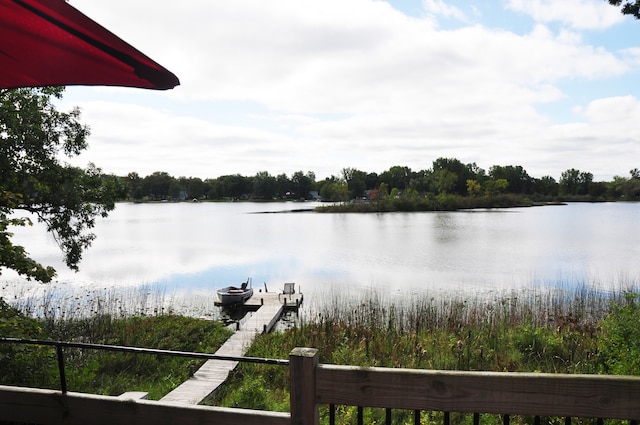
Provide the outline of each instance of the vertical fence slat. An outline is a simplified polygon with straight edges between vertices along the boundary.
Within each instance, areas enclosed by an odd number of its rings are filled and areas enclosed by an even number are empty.
[[[357,413],[358,419],[357,417],[358,423],[358,425],[362,425],[364,424],[363,413],[363,408],[362,406],[358,406],[357,409]]]
[[[335,419],[336,407],[334,404],[330,404],[329,407],[329,424],[331,425],[335,425]]]
[[[392,423],[392,409],[390,408],[386,408],[385,411],[385,424],[387,425],[391,425]]]
[[[318,407],[316,403],[316,393],[315,370],[319,362],[318,349],[297,347],[292,350],[289,356],[290,362],[290,399],[291,421],[291,425],[319,425],[319,414]]]
[[[419,410],[414,410],[414,425],[420,425],[421,413],[421,411]]]
[[[480,414],[478,413],[474,413],[473,416],[473,424],[475,425],[479,425],[480,421]]]

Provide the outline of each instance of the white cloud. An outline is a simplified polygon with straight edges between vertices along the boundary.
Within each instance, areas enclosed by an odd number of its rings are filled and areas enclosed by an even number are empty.
[[[585,137],[595,128],[590,115],[577,115],[580,121],[564,127],[551,127],[552,117],[541,115],[537,106],[562,101],[586,111],[597,107],[587,103],[597,97],[574,98],[563,82],[608,81],[634,71],[638,56],[635,45],[623,50],[621,59],[605,48],[585,43],[578,28],[605,28],[620,17],[616,9],[600,1],[509,1],[509,8],[532,15],[540,22],[528,31],[510,32],[477,24],[441,31],[433,20],[443,16],[460,20],[465,17],[459,10],[439,0],[424,1],[425,10],[432,15],[424,18],[408,17],[384,2],[367,0],[191,1],[173,5],[167,3],[72,0],[79,8],[176,73],[183,84],[172,91],[150,95],[121,91],[93,91],[99,100],[102,95],[110,101],[82,103],[85,119],[94,128],[90,150],[84,157],[113,172],[166,170],[172,174],[211,177],[234,172],[250,175],[263,169],[273,173],[313,170],[322,178],[350,165],[378,173],[395,164],[427,169],[438,156],[449,156],[488,167],[496,163],[524,165],[533,176],[550,170],[550,163],[565,170],[582,156],[560,158],[554,146],[563,146],[573,128]],[[225,101],[257,105],[257,110],[238,110],[231,123],[226,123]],[[554,33],[547,24],[558,20],[572,26]],[[600,131],[596,137],[614,138],[615,134]],[[134,106],[137,98],[146,106]],[[626,114],[625,127],[633,116]],[[145,19],[123,19],[123,15]],[[115,100],[122,92],[126,100]],[[600,20],[590,22],[589,14]]]
[[[468,21],[468,19],[464,13],[459,8],[447,4],[442,0],[423,0],[423,7],[426,12],[430,15],[441,16],[446,18],[455,19],[461,21]]]
[[[530,15],[534,19],[539,22],[545,23],[558,22],[569,26],[576,29],[596,29],[600,30],[608,28],[621,22],[624,18],[617,9],[610,6],[607,2],[599,0],[565,0],[561,1],[553,0],[508,0],[507,7],[513,10]]]
[[[590,122],[614,126],[615,129],[621,123],[633,123],[633,127],[625,129],[628,134],[634,135],[640,133],[640,103],[637,98],[628,95],[599,99],[594,101],[589,104],[584,113],[585,116]]]

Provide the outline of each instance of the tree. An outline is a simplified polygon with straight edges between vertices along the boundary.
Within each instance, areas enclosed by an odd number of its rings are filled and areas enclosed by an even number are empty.
[[[202,198],[205,194],[205,184],[202,179],[195,177],[194,179],[193,177],[188,179],[187,190],[189,197],[194,199],[198,199]]]
[[[436,193],[441,194],[448,194],[456,191],[456,185],[459,178],[457,174],[453,172],[448,169],[439,169],[433,172],[433,179]],[[466,181],[465,186],[466,188]]]
[[[403,190],[410,185],[409,184],[411,177],[411,168],[404,166],[392,166],[390,169],[380,174],[380,181],[385,183],[392,188],[396,188],[400,190]]]
[[[254,196],[259,199],[273,199],[275,195],[276,191],[276,185],[277,181],[275,177],[271,176],[267,171],[261,171],[256,174],[253,181],[253,188]]]
[[[640,19],[640,0],[633,1],[626,1],[621,9],[621,13],[634,16],[636,19]],[[609,0],[610,5],[619,6],[623,4],[623,0]]]
[[[477,181],[472,179],[468,179],[467,182],[467,190],[469,195],[472,196],[477,196],[482,193],[481,192],[481,186]]]
[[[225,197],[237,199],[247,196],[253,189],[253,183],[251,179],[238,174],[222,176],[218,178],[221,184],[221,197]]]
[[[313,172],[309,172],[305,175],[302,171],[298,171],[293,174],[292,179],[293,192],[301,199],[308,199],[311,191],[315,184],[315,175]]]
[[[127,180],[129,188],[129,197],[138,200],[142,199],[142,180],[137,172],[130,172],[127,176]]]
[[[562,173],[559,183],[560,191],[562,195],[585,195],[589,193],[589,187],[593,180],[593,175],[588,172],[582,172],[579,170],[571,168]]]
[[[549,176],[544,176],[538,179],[533,179],[533,184],[532,186],[534,193],[541,195],[548,196],[556,196],[558,193],[558,184],[553,177]]]
[[[434,182],[437,193],[445,193],[463,195],[467,194],[467,188],[466,181],[470,179],[478,179],[478,173],[484,174],[483,170],[478,168],[475,163],[471,164],[464,164],[456,158],[445,158],[441,157],[433,161],[432,169]]]
[[[321,198],[323,201],[334,202],[346,202],[349,198],[349,191],[347,185],[344,183],[337,182],[333,183],[329,183],[322,186],[320,193]]]
[[[527,173],[522,166],[503,166],[493,165],[489,171],[489,175],[493,180],[504,179],[508,182],[508,191],[512,193],[526,194],[530,193],[533,184],[533,180]]]
[[[24,247],[12,243],[11,226],[29,226],[34,218],[45,224],[63,252],[66,265],[76,271],[84,250],[89,247],[95,235],[89,232],[98,216],[106,217],[113,208],[118,190],[116,179],[103,176],[100,169],[91,164],[86,170],[61,163],[61,156],[72,157],[79,154],[87,147],[88,127],[79,122],[80,111],[76,108],[69,112],[60,112],[54,107],[53,100],[61,98],[64,88],[58,87],[0,90],[0,267],[12,269],[28,279],[49,282],[55,275],[55,270],[49,266],[44,266],[30,257]]]
[[[364,172],[357,169],[348,167],[349,168],[343,168],[342,172],[343,178],[347,185],[350,194],[350,198],[356,198],[364,196],[366,188],[366,183],[367,173]]]
[[[153,200],[166,200],[169,196],[169,191],[171,184],[175,179],[166,172],[157,171],[148,176],[143,179],[142,186],[143,194]]]
[[[508,180],[501,178],[494,180],[490,180],[485,183],[485,191],[488,196],[495,196],[504,193],[507,189],[509,185]]]
[[[275,188],[276,192],[276,196],[280,198],[287,198],[289,194],[293,191],[293,185],[291,181],[284,172],[276,177],[276,184]]]

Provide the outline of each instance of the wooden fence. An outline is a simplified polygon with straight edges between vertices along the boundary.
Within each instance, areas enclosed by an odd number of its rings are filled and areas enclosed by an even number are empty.
[[[295,348],[289,356],[291,413],[283,413],[162,403],[157,401],[138,400],[47,390],[10,387],[0,387],[0,421],[12,421],[39,424],[138,424],[143,423],[166,424],[193,424],[214,423],[218,425],[289,425],[314,425],[319,423],[319,405],[340,405],[421,411],[459,412],[584,418],[623,419],[636,423],[640,416],[640,377],[588,375],[577,375],[440,371],[357,367],[319,364],[318,350],[306,348]]]

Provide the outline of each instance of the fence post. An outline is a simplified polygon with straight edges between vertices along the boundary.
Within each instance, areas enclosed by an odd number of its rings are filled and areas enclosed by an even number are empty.
[[[63,349],[60,343],[56,343],[55,345],[57,356],[59,372],[61,391],[63,393],[67,393],[66,375],[65,373],[64,358]]]
[[[304,348],[296,347],[291,351],[289,356],[290,364],[290,399],[291,421],[292,425],[319,425],[319,413],[315,397],[316,390],[315,375],[315,369],[319,362],[319,357],[318,350],[313,348]]]

